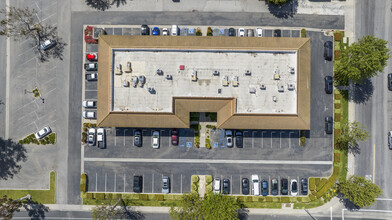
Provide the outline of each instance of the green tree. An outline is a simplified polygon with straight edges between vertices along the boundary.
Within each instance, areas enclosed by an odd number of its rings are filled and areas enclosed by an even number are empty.
[[[376,200],[375,200],[378,196],[382,194],[382,190],[375,184],[361,176],[354,175],[347,180],[339,184],[338,191],[347,199],[357,206],[362,208],[368,206],[373,205]]]
[[[341,128],[341,132],[337,140],[337,142],[340,148],[345,150],[352,149],[356,148],[358,145],[358,141],[365,141],[370,137],[368,132],[365,127],[358,122],[354,121],[355,122],[348,122],[342,123]]]
[[[207,194],[203,199],[196,193],[183,194],[183,196],[180,205],[176,208],[172,207],[169,212],[172,219],[228,219],[238,219],[239,213],[243,207],[234,197],[232,197],[220,194],[211,193]]]
[[[336,68],[335,79],[336,83],[340,85],[348,85],[350,80],[356,83],[363,81],[365,79],[373,77],[378,75],[378,72],[382,72],[387,63],[387,62],[390,57],[389,50],[387,47],[388,42],[382,39],[379,39],[373,36],[365,36],[356,42],[350,45],[347,49],[342,51],[340,60],[337,64]]]
[[[291,0],[268,0],[268,3],[270,3],[280,6],[289,2]]]
[[[6,198],[8,197],[5,194],[0,200],[0,217],[6,219],[11,219],[13,216],[14,212],[19,212],[22,205],[22,204],[21,200],[14,200],[10,198]]]

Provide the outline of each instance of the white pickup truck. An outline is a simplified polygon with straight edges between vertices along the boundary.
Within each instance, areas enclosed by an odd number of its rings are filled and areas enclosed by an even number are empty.
[[[105,133],[105,129],[103,128],[98,128],[97,131],[97,142],[98,148],[104,149],[106,146]]]

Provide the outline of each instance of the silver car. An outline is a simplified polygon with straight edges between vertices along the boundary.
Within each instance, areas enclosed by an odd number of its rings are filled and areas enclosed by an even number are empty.
[[[90,146],[94,146],[96,141],[96,129],[94,128],[90,128],[88,131],[88,145]]]
[[[45,127],[36,133],[35,134],[36,139],[41,139],[46,136],[52,132],[50,128],[51,127],[46,126],[48,127]]]
[[[388,134],[388,145],[390,150],[392,150],[392,132],[391,130]]]
[[[167,194],[170,193],[170,181],[169,177],[165,176],[163,176],[162,179],[162,192],[163,194]]]

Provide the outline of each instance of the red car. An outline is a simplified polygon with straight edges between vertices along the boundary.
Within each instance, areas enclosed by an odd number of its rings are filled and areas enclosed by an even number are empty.
[[[98,59],[98,53],[90,53],[86,55],[86,58],[90,61],[97,61]]]
[[[172,128],[171,135],[171,141],[172,145],[178,145],[178,131],[175,127],[173,130]]]

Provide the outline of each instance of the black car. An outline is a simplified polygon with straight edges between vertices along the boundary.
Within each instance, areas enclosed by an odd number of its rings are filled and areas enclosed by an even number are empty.
[[[326,41],[324,44],[324,56],[325,60],[331,61],[332,60],[333,52],[333,43],[330,41]]]
[[[330,116],[326,116],[325,119],[325,130],[326,134],[332,134],[333,130],[333,118]]]
[[[242,148],[243,146],[243,133],[240,131],[236,131],[235,136],[236,144],[237,148]]]
[[[141,24],[141,35],[150,35],[150,30],[148,26],[148,25],[143,24],[142,26]]]
[[[282,178],[281,181],[281,194],[284,195],[288,195],[288,179]]]
[[[229,36],[236,36],[236,32],[234,28],[229,28],[228,35]]]
[[[142,191],[142,185],[143,185],[142,183],[143,179],[142,181],[142,176],[134,176],[133,189],[134,192],[137,193],[141,193]]]
[[[389,73],[388,76],[388,88],[391,92],[392,90],[392,73]]]
[[[268,181],[267,181],[263,179],[261,183],[261,190],[262,188],[261,192],[262,196],[267,196],[268,194]]]
[[[308,193],[308,182],[306,178],[302,178],[301,181],[301,194],[303,195],[307,195]]]
[[[242,181],[242,194],[247,195],[249,194],[249,180],[247,178],[243,178]]]
[[[274,179],[271,179],[271,194],[274,195],[278,195],[278,180],[276,178],[272,178]]]
[[[142,134],[140,130],[136,130],[134,133],[134,145],[138,147],[141,147],[142,145]]]
[[[223,182],[223,188],[222,193],[225,194],[229,194],[230,192],[230,183],[229,179],[224,179]]]
[[[274,37],[281,37],[281,30],[279,29],[275,29],[274,32]]]
[[[333,80],[332,76],[326,76],[325,79],[325,92],[328,94],[332,94],[333,90]]]

